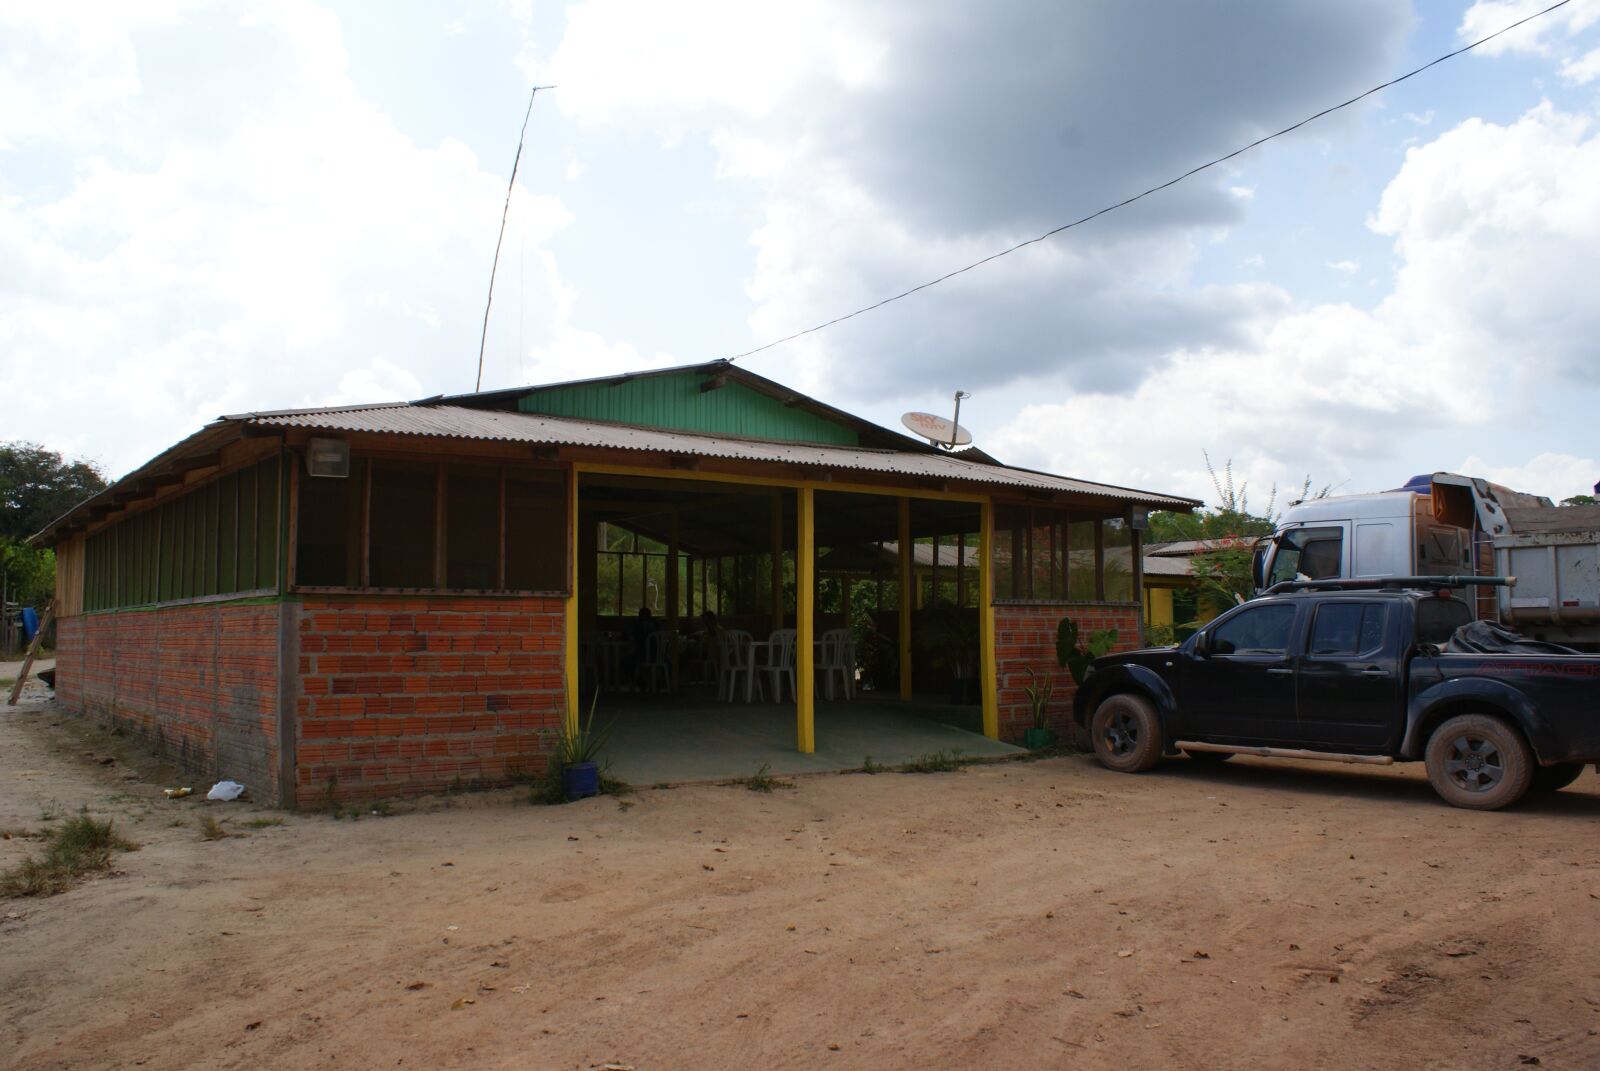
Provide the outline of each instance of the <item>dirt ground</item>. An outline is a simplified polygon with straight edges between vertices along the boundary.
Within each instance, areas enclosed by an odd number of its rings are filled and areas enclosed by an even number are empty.
[[[512,791],[435,800],[389,817],[286,816],[282,825],[244,826],[277,813],[249,805],[164,800],[159,789],[177,779],[130,745],[44,703],[0,709],[0,829],[28,829],[85,805],[144,847],[118,858],[118,870],[51,899],[0,901],[0,1065],[9,1068],[714,1068],[729,1067],[1600,1068],[1600,789],[1591,770],[1572,789],[1501,814],[1466,813],[1439,804],[1416,769],[1363,769],[1239,760],[1211,769],[1175,760],[1142,777],[1108,774],[1083,757],[987,766],[948,774],[819,775],[766,795],[731,786],[652,790],[558,807],[528,807]],[[194,824],[205,813],[248,835],[204,842]],[[37,842],[0,839],[0,867],[17,861]]]

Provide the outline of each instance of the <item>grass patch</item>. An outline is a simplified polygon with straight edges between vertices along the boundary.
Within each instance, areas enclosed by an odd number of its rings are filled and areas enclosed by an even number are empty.
[[[202,840],[213,841],[227,838],[233,835],[224,829],[221,822],[213,816],[208,814],[202,814],[197,820],[196,824]]]
[[[0,677],[0,689],[2,689],[9,693],[9,689],[15,685],[15,677]]]
[[[0,828],[0,840],[23,839],[42,839],[46,834],[22,827],[11,827],[9,828]]]
[[[1076,756],[1089,753],[1089,749],[1085,749],[1072,740],[1058,740],[1054,743],[1021,756],[1017,756],[1015,761],[1030,762],[1051,758]]]
[[[98,821],[89,816],[86,809],[45,834],[46,846],[42,854],[0,873],[0,898],[53,895],[65,891],[84,875],[110,869],[113,851],[134,851],[138,846],[115,833],[112,820]]]
[[[772,777],[770,773],[770,763],[763,763],[761,767],[752,775],[731,780],[725,783],[731,787],[743,787],[751,791],[766,793],[770,793],[778,788],[793,788],[792,782]]]
[[[886,765],[879,763],[875,763],[871,756],[867,754],[864,758],[860,772],[873,775],[887,771],[891,768]]]
[[[282,826],[286,824],[286,820],[281,817],[261,817],[239,823],[246,828],[259,830],[265,828]]]
[[[982,764],[991,760],[976,756],[964,756],[959,748],[947,753],[943,750],[923,755],[896,768],[901,772],[910,773],[930,773],[953,772],[967,766]]]

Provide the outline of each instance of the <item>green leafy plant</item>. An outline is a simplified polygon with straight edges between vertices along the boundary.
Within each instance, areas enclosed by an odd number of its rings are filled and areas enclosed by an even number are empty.
[[[609,727],[603,727],[597,732],[594,728],[594,720],[600,693],[597,687],[587,717],[582,723],[575,724],[568,730],[564,730],[551,757],[551,765],[559,770],[582,763],[598,761],[609,735]]]
[[[920,611],[913,630],[914,641],[923,652],[932,655],[937,662],[950,668],[955,677],[970,677],[978,656],[978,632],[976,615],[940,599]]]
[[[1047,728],[1048,707],[1055,688],[1053,680],[1040,678],[1032,667],[1028,667],[1027,672],[1031,682],[1023,686],[1023,691],[1028,701],[1032,715],[1033,727],[1041,730]]]
[[[793,787],[792,782],[772,777],[770,773],[770,763],[763,763],[756,773],[747,777],[733,779],[726,783],[730,786],[743,787],[754,792],[770,793],[777,788],[788,788]]]
[[[1148,647],[1162,647],[1173,646],[1178,642],[1176,630],[1176,626],[1172,624],[1154,624],[1146,623],[1143,630],[1143,644]]]
[[[1090,632],[1086,641],[1080,644],[1080,628],[1070,617],[1064,617],[1058,625],[1056,644],[1058,664],[1068,669],[1075,683],[1081,687],[1093,662],[1111,650],[1118,638],[1118,631],[1114,629],[1101,629]]]

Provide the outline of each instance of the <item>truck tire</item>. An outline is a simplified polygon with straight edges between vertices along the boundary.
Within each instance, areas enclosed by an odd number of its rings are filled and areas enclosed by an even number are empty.
[[[1580,762],[1572,762],[1534,768],[1531,779],[1529,792],[1551,792],[1558,791],[1570,785],[1582,774],[1587,764]]]
[[[1487,810],[1499,809],[1515,803],[1529,790],[1535,768],[1531,750],[1514,728],[1499,718],[1483,714],[1464,714],[1448,719],[1435,730],[1428,742],[1425,755],[1428,776],[1436,792],[1448,803],[1463,808]]]
[[[1143,772],[1153,767],[1160,758],[1163,748],[1161,723],[1152,705],[1141,696],[1123,693],[1110,696],[1098,705],[1090,721],[1090,732],[1096,757],[1100,764],[1113,771],[1127,773]]]

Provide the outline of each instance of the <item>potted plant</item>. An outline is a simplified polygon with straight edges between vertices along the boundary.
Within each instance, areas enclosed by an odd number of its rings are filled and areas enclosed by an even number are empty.
[[[1059,665],[1068,669],[1076,686],[1081,687],[1092,663],[1111,649],[1117,641],[1119,632],[1115,629],[1101,629],[1092,631],[1081,646],[1079,641],[1080,631],[1077,623],[1065,616],[1058,625],[1056,648]]]
[[[603,729],[597,733],[592,726],[599,695],[597,687],[586,721],[563,734],[550,760],[559,768],[563,796],[570,801],[598,795],[600,790],[600,765],[598,759],[608,733]]]
[[[1055,732],[1047,726],[1048,708],[1054,689],[1054,682],[1048,679],[1042,680],[1030,666],[1027,671],[1031,683],[1022,686],[1031,710],[1033,725],[1024,732],[1024,744],[1031,750],[1040,750],[1053,744],[1057,738]]]
[[[950,701],[954,704],[965,704],[978,701],[978,683],[975,671],[978,655],[978,634],[975,614],[940,599],[921,610],[913,636],[919,647],[951,672]]]

